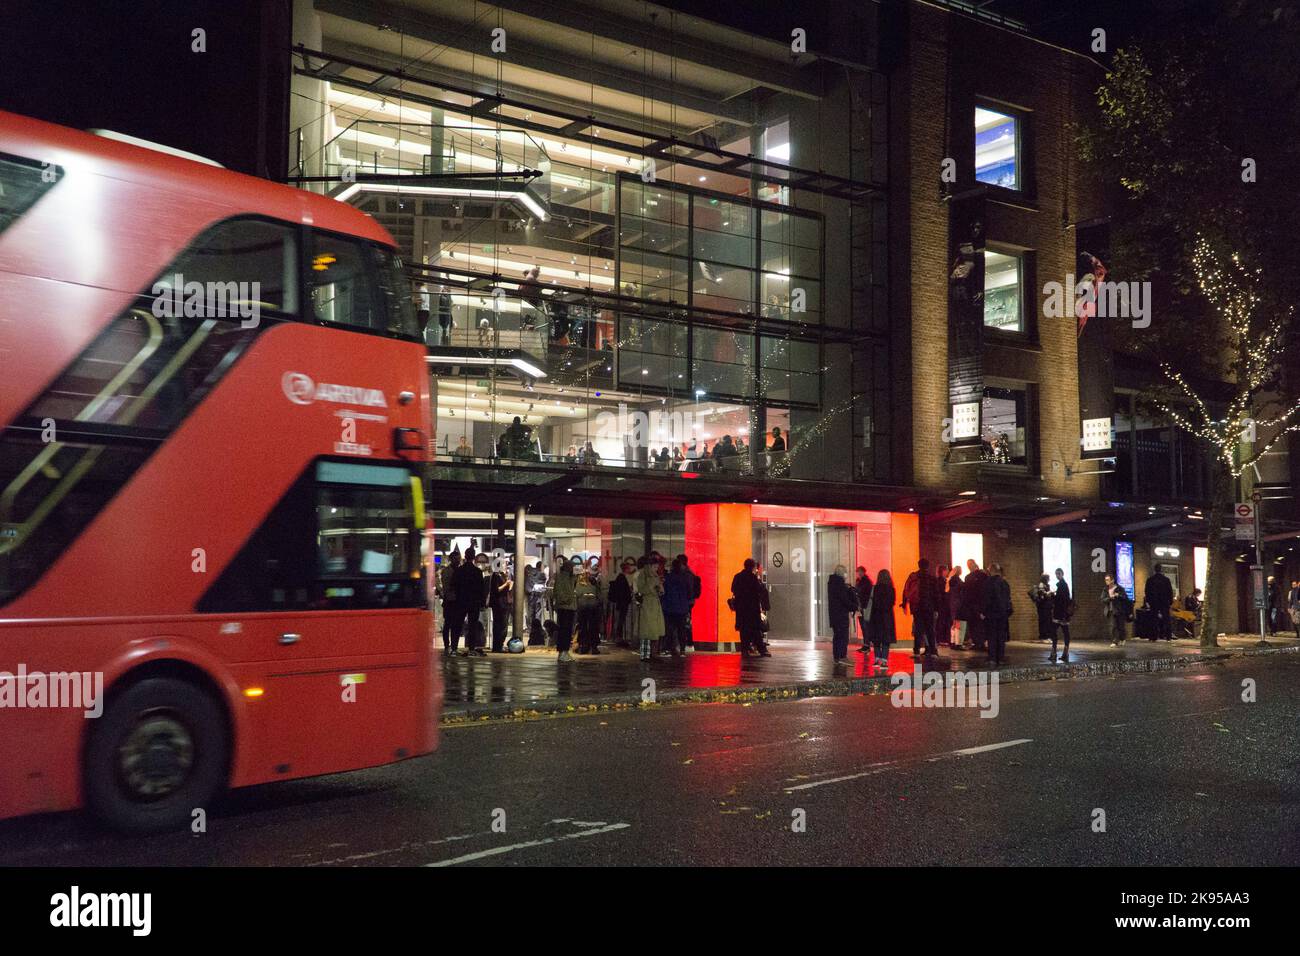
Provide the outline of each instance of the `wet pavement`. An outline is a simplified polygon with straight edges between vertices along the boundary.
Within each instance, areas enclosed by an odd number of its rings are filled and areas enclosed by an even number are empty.
[[[235,792],[211,809],[206,830],[135,838],[100,833],[79,813],[0,821],[0,866],[59,865],[443,866],[448,865],[1019,865],[1300,865],[1300,653],[1236,658],[1179,672],[1130,674],[1092,680],[1022,682],[1001,687],[997,717],[983,718],[975,708],[898,708],[887,695],[817,698],[747,706],[737,703],[658,708],[531,721],[497,721],[447,728],[435,754],[368,771],[266,785]],[[1076,916],[1048,878],[1033,905],[1057,913],[1065,931]],[[956,878],[940,883],[981,911],[996,877],[973,885]],[[996,920],[1015,926],[1017,900],[1002,895]],[[1256,683],[1256,702],[1242,700],[1247,677]]]
[[[876,662],[874,655],[857,653],[860,645],[850,644],[848,667],[834,666],[830,642],[771,641],[771,658],[689,653],[682,659],[660,658],[648,663],[640,661],[636,651],[602,644],[600,656],[575,655],[572,663],[560,664],[553,648],[529,647],[525,653],[442,659],[445,685],[444,715],[452,718],[504,712],[511,707],[524,709],[556,701],[641,700],[649,677],[657,695],[732,688],[741,690],[880,677],[901,670],[911,672],[915,664],[910,644],[894,644],[888,662]],[[1071,644],[1071,662],[1080,665],[1108,662],[1200,659],[1203,650],[1195,640],[1162,641],[1130,640],[1115,648],[1104,642],[1082,641]],[[1050,643],[1011,642],[1003,670],[1048,664]],[[944,646],[937,661],[925,662],[925,670],[972,670],[984,667],[985,654]],[[1254,649],[1259,638],[1250,634],[1225,637],[1213,654]],[[1295,639],[1269,638],[1272,648],[1297,647]]]

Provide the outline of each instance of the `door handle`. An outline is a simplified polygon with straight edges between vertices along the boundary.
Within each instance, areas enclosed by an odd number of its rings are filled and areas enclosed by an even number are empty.
[[[301,639],[301,635],[297,633],[284,633],[278,638],[278,643],[282,645],[291,645],[296,643]]]

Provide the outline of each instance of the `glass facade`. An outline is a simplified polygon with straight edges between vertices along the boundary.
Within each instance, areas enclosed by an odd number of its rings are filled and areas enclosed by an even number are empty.
[[[764,89],[762,76],[738,78],[701,64],[698,79],[719,85],[717,98],[679,115],[660,108],[675,95],[663,79],[652,79],[636,102],[598,83],[577,89],[566,80],[566,65],[512,84],[508,96],[483,99],[473,66],[445,48],[408,36],[407,56],[420,66],[379,96],[372,87],[385,62],[379,28],[361,12],[324,21],[325,34],[369,39],[366,67],[341,62],[326,80],[297,77],[299,125],[290,148],[298,175],[332,179],[320,188],[373,214],[398,240],[428,347],[436,402],[436,452],[452,458],[821,480],[889,480],[888,364],[883,199],[868,171],[884,167],[850,150],[842,134],[856,123],[866,145],[883,142],[883,78],[867,76],[860,106],[857,94],[818,102]],[[842,251],[828,273],[827,250],[835,245],[862,259],[856,274]],[[826,447],[852,449],[852,459],[824,454]],[[723,90],[739,83],[751,92],[737,97]]]

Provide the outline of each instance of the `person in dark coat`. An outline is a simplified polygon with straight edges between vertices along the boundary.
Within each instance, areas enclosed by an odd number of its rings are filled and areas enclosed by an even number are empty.
[[[1144,591],[1144,599],[1149,608],[1154,612],[1156,628],[1156,639],[1172,640],[1170,609],[1173,603],[1173,589],[1170,580],[1163,573],[1158,564],[1155,571],[1147,580]]]
[[[924,641],[926,656],[937,656],[937,650],[934,631],[938,606],[937,581],[929,571],[929,559],[922,558],[918,562],[918,569],[910,574],[904,586],[901,607],[913,616],[912,633],[914,640],[914,656],[920,657]]]
[[[756,575],[756,562],[751,558],[747,558],[741,571],[734,576],[730,586],[736,619],[736,626],[740,634],[741,651],[742,655],[752,652],[765,657],[771,656],[763,637],[762,614],[770,609],[770,600],[767,587]]]
[[[472,547],[465,552],[464,559],[453,575],[452,584],[456,602],[456,610],[451,627],[451,645],[453,653],[457,653],[460,636],[464,633],[466,644],[464,656],[470,654],[483,655],[479,640],[479,618],[487,598],[487,581],[477,562],[476,555]]]
[[[988,661],[991,666],[999,666],[1005,662],[1005,651],[1009,636],[1009,618],[1013,612],[1010,585],[1002,575],[1001,565],[992,564],[989,569],[990,573],[985,588],[986,601],[984,615],[986,645],[988,653]]]
[[[833,659],[835,664],[846,664],[851,620],[858,610],[857,594],[846,582],[847,570],[843,565],[837,565],[827,582],[827,599],[828,615],[833,634]]]
[[[1040,578],[1039,583],[1028,592],[1036,610],[1038,638],[1040,642],[1051,641],[1055,628],[1053,621],[1053,596],[1050,576],[1044,573]]]
[[[951,642],[953,646],[961,646],[965,641],[967,630],[967,623],[962,616],[964,593],[964,582],[962,578],[960,565],[954,565],[948,584],[947,599],[952,622],[957,625],[956,634],[951,636]]]
[[[894,608],[896,601],[896,593],[890,572],[886,569],[880,569],[872,593],[871,604],[870,629],[875,658],[882,665],[888,659],[890,645],[896,640],[895,629]]]
[[[1051,638],[1052,644],[1050,663],[1057,663],[1057,629],[1063,634],[1064,646],[1060,659],[1062,663],[1069,663],[1070,630],[1069,622],[1073,612],[1073,602],[1069,586],[1065,579],[1063,569],[1057,568],[1055,572],[1057,581],[1052,604],[1053,629]]]
[[[507,628],[513,612],[513,582],[506,569],[501,570],[492,572],[489,585],[490,591],[489,601],[492,613],[492,636],[491,649],[493,653],[503,653]]]
[[[628,613],[634,598],[634,582],[636,571],[636,563],[630,559],[624,559],[621,568],[621,572],[610,585],[608,598],[614,609],[614,622],[613,627],[614,643],[619,647],[630,647],[627,636],[628,622]]]
[[[672,563],[671,569],[665,577],[662,604],[665,626],[664,646],[675,657],[680,657],[685,652],[686,630],[686,622],[691,606],[694,583],[693,576],[678,557]]]
[[[987,598],[986,591],[989,577],[973,559],[968,559],[967,564],[969,571],[962,589],[963,620],[967,622],[967,646],[971,646],[978,651],[984,651],[986,647],[984,620],[983,616]]]
[[[861,631],[862,645],[859,649],[859,653],[865,653],[870,645],[869,626],[868,616],[873,583],[863,566],[856,569],[857,575],[855,587],[857,595],[859,610],[857,617],[859,627]]]

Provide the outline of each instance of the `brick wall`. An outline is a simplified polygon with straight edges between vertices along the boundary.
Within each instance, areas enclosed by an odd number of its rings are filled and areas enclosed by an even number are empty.
[[[987,205],[987,240],[1030,252],[1033,268],[1026,276],[1026,313],[1036,341],[1023,346],[988,345],[985,350],[985,377],[1033,384],[1039,387],[1036,463],[1043,479],[1026,483],[1036,493],[1094,500],[1098,494],[1096,477],[1067,478],[1066,467],[1078,465],[1079,428],[1077,362],[1073,319],[1042,318],[1042,283],[1054,279],[1062,283],[1075,266],[1075,233],[1067,224],[1095,217],[1099,211],[1074,159],[1070,124],[1102,76],[1093,63],[1028,37],[991,27],[916,0],[905,5],[907,48],[891,77],[892,141],[891,181],[899,199],[891,210],[895,268],[895,312],[910,311],[910,391],[913,482],[922,487],[953,488],[969,476],[949,472],[943,464],[942,423],[948,413],[947,324],[948,206],[939,200],[941,162],[949,154],[957,163],[956,193],[975,187],[973,117],[977,96],[1025,111],[1023,161],[1032,191],[1009,203],[991,198]]]

